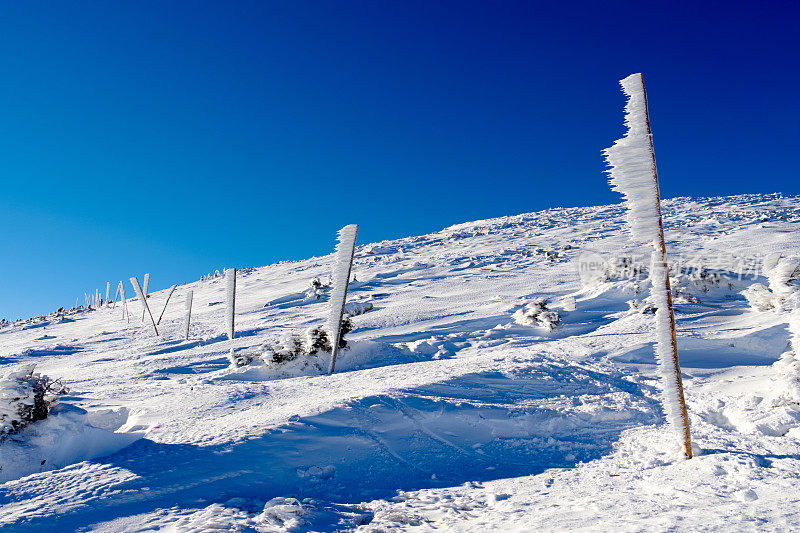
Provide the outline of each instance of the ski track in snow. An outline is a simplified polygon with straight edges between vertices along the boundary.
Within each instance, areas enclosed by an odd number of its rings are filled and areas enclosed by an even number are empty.
[[[38,372],[65,379],[72,390],[52,416],[0,445],[0,527],[9,531],[123,531],[448,530],[797,530],[800,410],[780,401],[782,377],[772,364],[788,349],[787,313],[753,311],[738,292],[765,278],[734,280],[730,287],[677,284],[685,299],[675,299],[680,355],[694,439],[702,454],[690,461],[681,461],[677,442],[672,444],[659,403],[652,315],[630,310],[627,301],[647,297],[649,287],[637,296],[630,281],[613,279],[583,286],[575,263],[585,253],[619,256],[647,251],[627,239],[622,205],[559,209],[457,225],[430,235],[357,246],[347,302],[366,312],[353,317],[352,348],[339,354],[336,373],[279,371],[266,367],[229,368],[228,351],[255,352],[265,341],[325,323],[329,293],[307,298],[310,280],[330,275],[334,255],[237,271],[236,338],[225,334],[225,282],[222,277],[177,286],[155,337],[150,322],[141,323],[139,302],[128,301],[132,321],[122,320],[120,306],[0,328],[0,363],[5,371],[36,362]],[[800,198],[769,195],[665,200],[664,221],[670,254],[749,257],[767,254],[800,255]],[[539,296],[546,296],[563,321],[554,331],[517,324],[511,316]],[[190,340],[183,341],[186,291],[194,290]],[[168,288],[147,298],[153,314],[160,315]],[[576,296],[577,309],[565,310],[569,295]],[[733,273],[735,258],[719,268]],[[78,433],[66,441],[58,429]]]

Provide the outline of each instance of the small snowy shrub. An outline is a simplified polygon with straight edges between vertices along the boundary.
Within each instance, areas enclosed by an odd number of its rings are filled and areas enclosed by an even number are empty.
[[[331,284],[330,280],[326,283],[322,282],[319,277],[316,277],[311,280],[310,287],[305,293],[304,297],[308,300],[315,299],[320,299],[325,293],[331,289]]]
[[[231,366],[238,368],[246,366],[252,363],[258,356],[254,354],[247,354],[242,352],[236,353],[232,348],[229,353],[228,357],[231,362]]]
[[[34,372],[35,365],[30,365],[23,369],[7,373],[0,380],[0,442],[9,434],[16,433],[31,423],[45,419],[53,406],[57,403],[59,396],[68,393],[68,388],[59,380],[55,380]]]
[[[301,338],[295,335],[291,334],[286,334],[281,337],[277,343],[273,343],[262,345],[261,359],[266,362],[277,363],[285,363],[294,360],[303,355],[309,355]]]
[[[639,279],[647,276],[647,266],[641,263],[637,263],[633,257],[626,256],[612,258],[606,265],[605,277],[607,281],[621,279]]]
[[[646,298],[643,300],[632,300],[626,301],[629,307],[629,311],[644,314],[655,314],[656,310],[652,303],[648,302]]]
[[[357,301],[346,303],[345,308],[345,313],[351,316],[357,316],[365,313],[373,309],[374,305],[370,302],[362,302]]]
[[[560,324],[561,318],[559,314],[555,311],[551,310],[547,307],[548,298],[544,297],[540,297],[535,299],[532,303],[528,304],[522,309],[516,311],[512,316],[513,320],[518,324],[523,325],[543,328],[549,331],[553,331]]]
[[[322,369],[323,360],[318,357],[323,354],[330,354],[332,350],[331,342],[326,330],[321,325],[307,329],[302,336],[289,333],[285,334],[276,342],[269,342],[262,345],[259,354],[230,353],[231,366],[238,367],[261,363],[282,364],[302,359],[306,365],[315,365]],[[346,314],[342,320],[339,350],[346,349],[348,344],[344,336],[353,330],[353,324]]]

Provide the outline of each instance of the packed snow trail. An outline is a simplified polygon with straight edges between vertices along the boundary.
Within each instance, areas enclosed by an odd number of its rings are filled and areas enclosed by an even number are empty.
[[[264,342],[326,322],[330,288],[309,288],[312,278],[328,279],[333,255],[238,271],[235,339],[226,335],[224,279],[214,278],[179,286],[173,298],[182,301],[194,291],[189,340],[184,305],[168,306],[156,338],[151,325],[120,318],[121,310],[108,308],[0,327],[2,373],[35,362],[39,372],[66,379],[72,390],[49,419],[0,444],[0,466],[13,458],[16,471],[0,470],[0,526],[12,532],[35,529],[119,531],[224,529],[265,531],[310,530],[460,529],[465,530],[726,528],[796,529],[800,458],[798,406],[782,401],[786,381],[776,363],[789,347],[788,313],[754,310],[739,292],[757,282],[769,285],[763,273],[738,277],[743,261],[768,254],[800,255],[800,199],[771,195],[665,201],[663,208],[670,257],[704,257],[709,270],[688,271],[675,277],[676,313],[685,387],[700,456],[684,463],[677,448],[666,445],[663,413],[659,407],[647,278],[622,275],[637,265],[611,259],[644,254],[621,233],[624,220],[621,206],[560,209],[458,225],[433,234],[357,247],[348,298],[355,330],[346,337],[352,347],[339,355],[336,374],[289,364],[230,367],[228,352],[256,353]],[[543,296],[562,319],[554,331],[513,318]],[[601,275],[588,276],[578,267],[594,256],[605,261]],[[162,307],[169,290],[151,293],[150,306]],[[106,448],[89,449],[98,431],[106,436]],[[59,431],[70,431],[72,444],[63,447]]]

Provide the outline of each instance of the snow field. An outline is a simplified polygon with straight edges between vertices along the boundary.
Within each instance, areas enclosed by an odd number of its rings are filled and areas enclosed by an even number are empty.
[[[139,304],[129,300],[135,318],[123,321],[121,306],[0,328],[0,359],[4,371],[35,362],[41,373],[65,379],[72,390],[53,415],[0,446],[3,481],[0,490],[0,524],[5,530],[188,531],[382,530],[488,530],[797,529],[800,417],[787,392],[790,369],[778,363],[790,347],[789,310],[755,310],[740,292],[755,283],[770,285],[764,273],[739,280],[740,259],[768,254],[800,255],[800,199],[771,195],[665,201],[665,230],[671,258],[702,253],[727,280],[687,273],[675,276],[676,312],[683,377],[698,457],[682,462],[678,446],[670,444],[660,403],[649,286],[644,278],[630,279],[611,267],[591,282],[583,281],[575,262],[589,252],[603,258],[646,255],[626,239],[622,206],[562,209],[457,225],[430,235],[357,246],[347,304],[364,312],[353,317],[352,349],[341,352],[333,376],[273,366],[230,368],[229,349],[248,354],[266,342],[326,322],[330,290],[308,291],[312,278],[328,279],[333,255],[237,271],[235,338],[225,332],[225,279],[213,278],[178,286],[155,336],[151,324],[138,321]],[[544,296],[562,320],[555,329],[517,321],[514,313],[531,308]],[[191,338],[185,338],[185,297],[193,291]],[[168,290],[151,293],[149,304],[160,312]],[[71,445],[61,440],[65,432],[76,437]]]

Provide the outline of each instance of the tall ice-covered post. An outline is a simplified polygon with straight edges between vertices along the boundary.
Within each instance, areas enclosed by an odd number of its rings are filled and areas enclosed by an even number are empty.
[[[330,373],[334,373],[336,360],[341,339],[341,326],[344,310],[358,231],[358,225],[352,224],[339,230],[332,277],[333,287],[330,299],[330,312],[328,322],[328,330],[331,341],[331,356]]]
[[[625,123],[628,129],[624,137],[615,141],[614,145],[603,151],[608,162],[611,186],[623,195],[627,209],[627,219],[634,239],[651,243],[653,247],[650,277],[652,294],[656,308],[656,324],[657,342],[655,350],[663,385],[663,403],[668,422],[677,432],[682,443],[685,457],[692,458],[691,436],[677,349],[677,339],[660,202],[660,195],[653,141],[643,77],[640,72],[625,78],[619,82],[628,98],[625,109]]]

